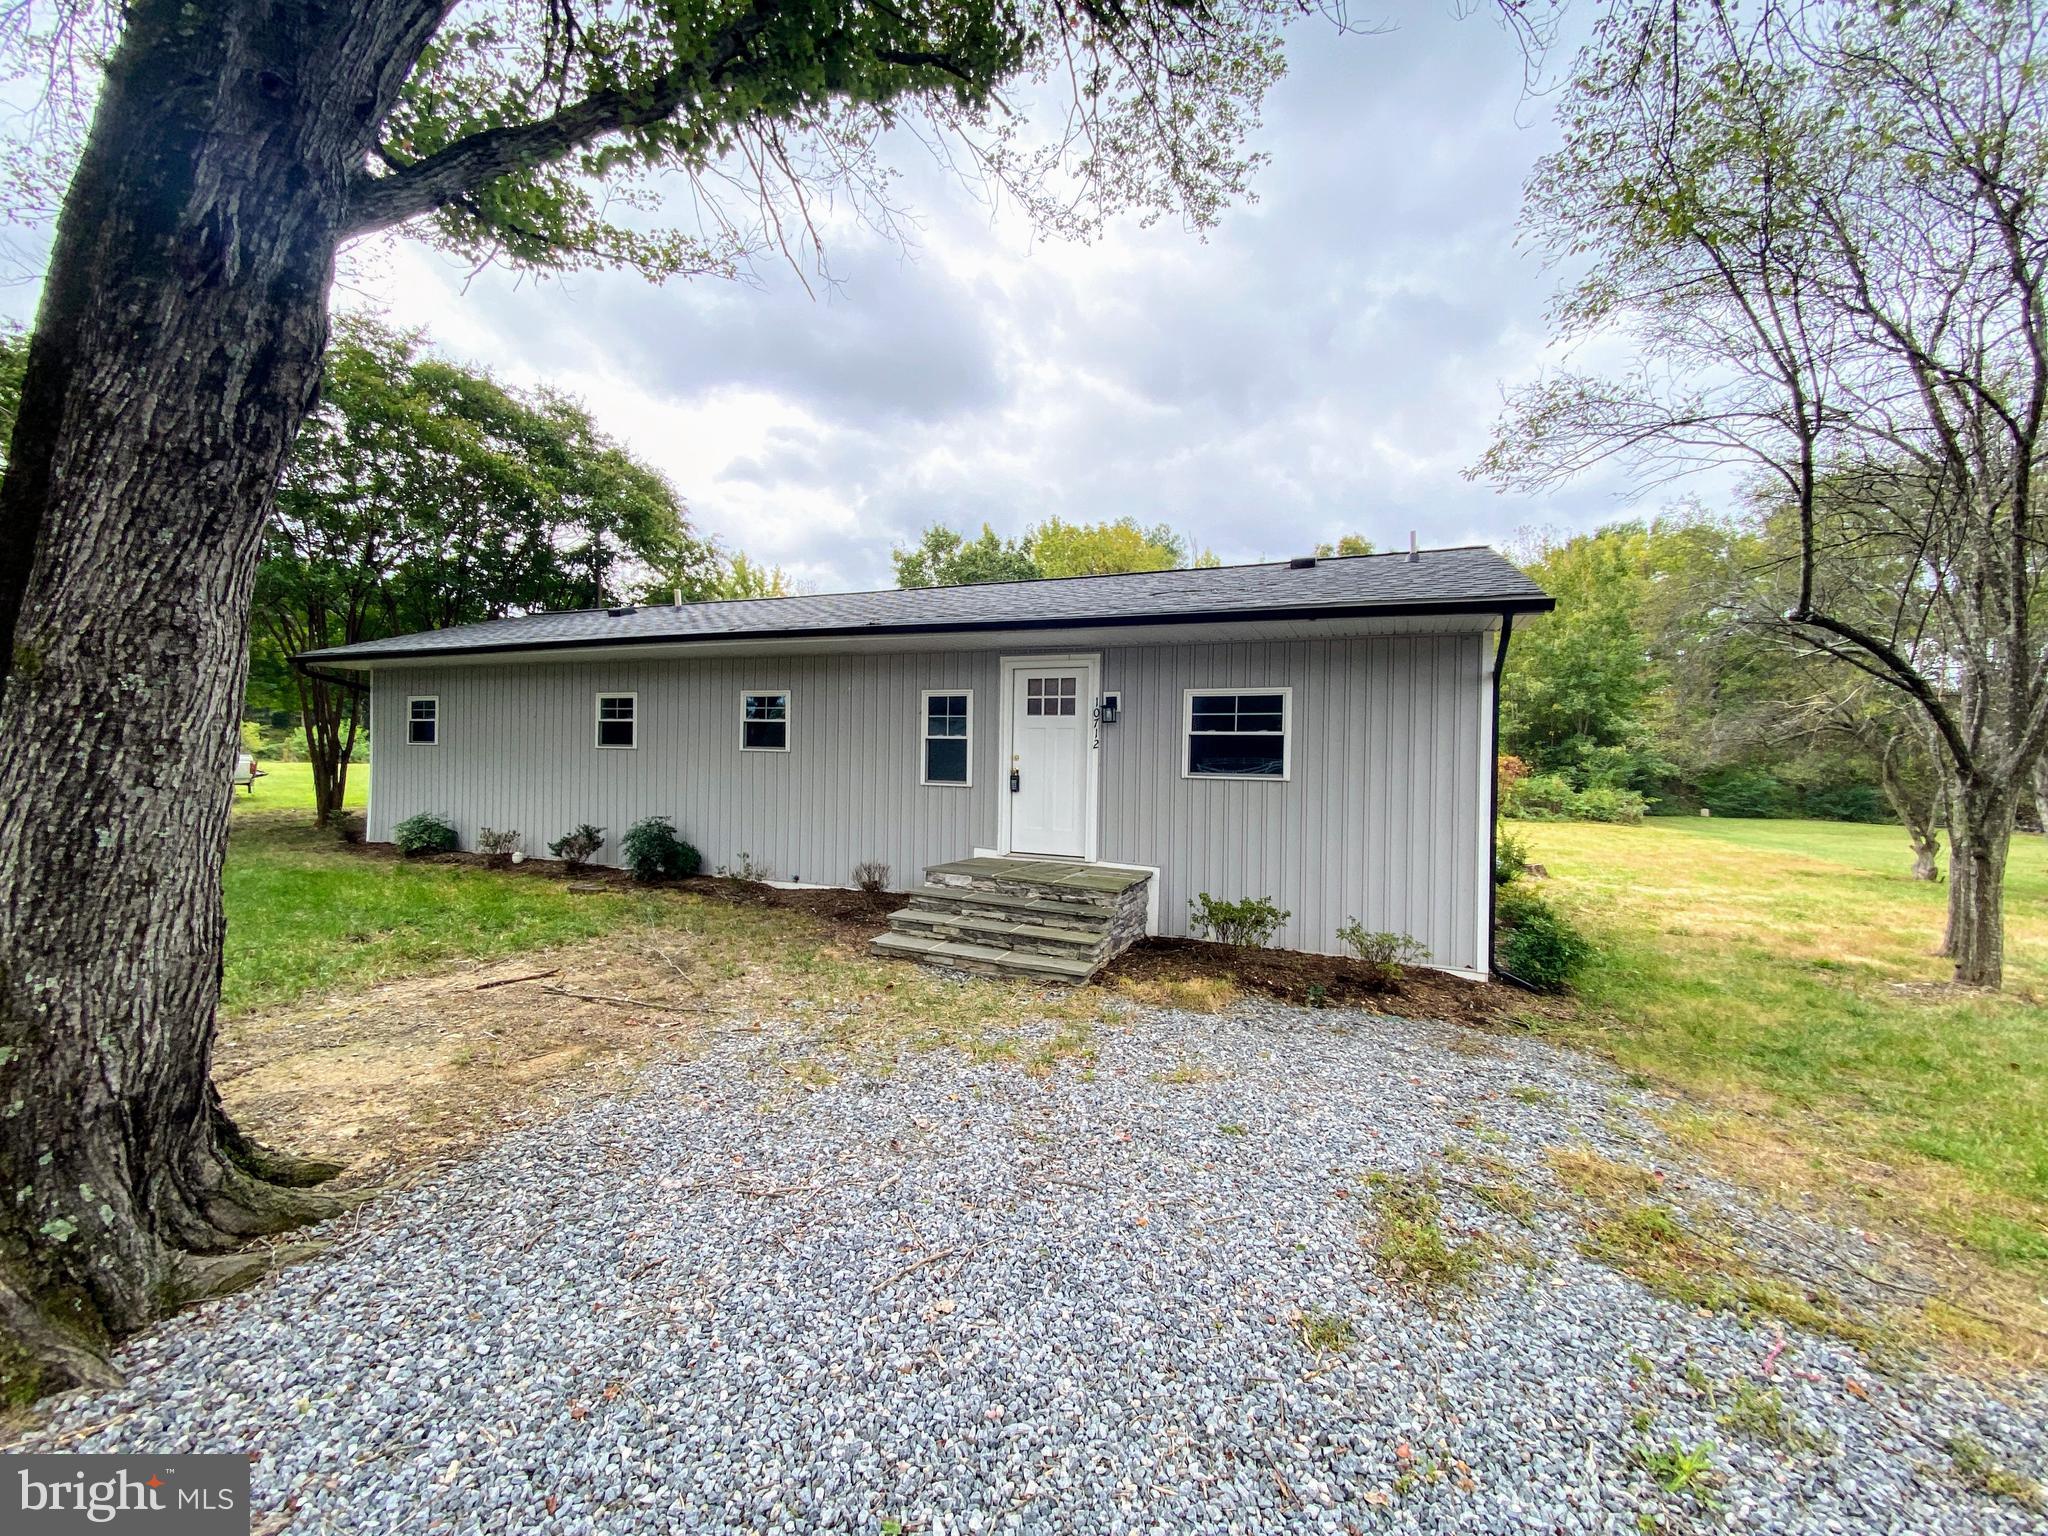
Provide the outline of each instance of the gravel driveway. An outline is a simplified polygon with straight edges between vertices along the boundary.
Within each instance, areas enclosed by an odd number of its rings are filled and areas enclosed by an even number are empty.
[[[1136,1010],[1099,1036],[1096,1063],[1034,1079],[1016,1062],[910,1055],[888,1074],[799,1091],[780,1063],[806,1047],[796,1026],[719,1036],[696,1059],[656,1069],[632,1096],[590,1104],[369,1209],[328,1257],[166,1325],[126,1351],[127,1388],[63,1403],[37,1442],[89,1450],[249,1450],[261,1530],[324,1531],[1579,1531],[1694,1530],[2008,1532],[2042,1529],[2040,1514],[1964,1487],[1950,1437],[1972,1435],[1998,1462],[2039,1475],[2048,1452],[2042,1395],[2012,1405],[1954,1378],[1887,1379],[1845,1346],[1796,1335],[1774,1356],[1774,1333],[1669,1303],[1577,1253],[1571,1213],[1546,1210],[1529,1229],[1442,1185],[1449,1222],[1522,1253],[1490,1259],[1470,1291],[1420,1292],[1388,1273],[1367,1242],[1373,1178],[1439,1168],[1447,1145],[1505,1158],[1536,1191],[1554,1191],[1542,1148],[1576,1139],[1644,1161],[1642,1104],[1597,1066],[1541,1045],[1362,1015],[1250,1005],[1220,1017]],[[1792,1448],[1717,1424],[1734,1383],[1765,1374],[1811,1442]],[[1713,1441],[1708,1501],[1657,1486],[1636,1451]]]

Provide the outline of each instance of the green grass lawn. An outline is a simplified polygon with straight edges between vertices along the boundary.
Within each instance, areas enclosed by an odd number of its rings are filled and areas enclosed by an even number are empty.
[[[312,773],[309,763],[260,760],[258,766],[264,771],[251,789],[238,788],[233,798],[236,811],[302,810],[310,812],[314,806]],[[370,769],[365,761],[352,764],[345,788],[344,805],[362,811],[367,805]]]
[[[227,925],[223,1004],[229,1015],[289,1002],[305,994],[377,982],[424,970],[452,959],[492,957],[593,937],[656,919],[655,896],[637,892],[574,893],[559,882],[470,868],[345,855],[330,834],[313,829],[309,813],[261,808],[266,781],[258,781],[258,804],[235,817],[224,880]]]
[[[620,920],[618,898],[573,896],[554,887],[531,889],[471,870],[344,858],[332,837],[312,828],[313,789],[310,765],[266,760],[252,790],[238,788],[224,888],[228,920],[223,1001],[229,1015],[291,1001],[303,995],[415,972],[453,958],[494,954],[595,935]],[[344,804],[358,810],[367,805],[369,765],[353,764]]]
[[[1733,1112],[1716,1133],[1742,1145],[1764,1181],[1806,1173],[1808,1186],[1863,1195],[1914,1225],[1956,1238],[1989,1260],[2030,1270],[2048,1260],[2048,889],[2048,842],[2016,836],[2009,873],[2007,990],[1994,996],[1947,988],[1948,965],[1933,953],[1942,929],[1946,887],[1910,881],[1908,845],[1897,828],[1794,821],[1655,819],[1640,827],[1527,823],[1515,829],[1552,877],[1546,888],[1582,922],[1603,952],[1584,982],[1585,1017],[1571,1032],[1627,1067]]]

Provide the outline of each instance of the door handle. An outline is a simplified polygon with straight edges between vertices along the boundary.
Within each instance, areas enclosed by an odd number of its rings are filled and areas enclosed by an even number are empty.
[[[1019,769],[1013,768],[1010,772],[1010,790],[1013,794],[1021,792],[1021,773]]]

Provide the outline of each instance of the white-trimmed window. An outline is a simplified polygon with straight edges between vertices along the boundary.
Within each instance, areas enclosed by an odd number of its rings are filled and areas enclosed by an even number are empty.
[[[413,696],[408,700],[407,743],[418,745],[438,745],[438,696]]]
[[[789,750],[790,715],[790,693],[786,690],[774,691],[749,691],[742,694],[742,750],[785,752]]]
[[[1189,689],[1185,696],[1183,773],[1187,777],[1286,780],[1290,775],[1291,689],[1285,688],[1235,690]]]
[[[633,693],[600,693],[595,698],[595,746],[601,749],[631,749],[637,747],[637,695]]]
[[[928,785],[971,786],[972,692],[931,690],[922,693],[921,710],[922,783]]]

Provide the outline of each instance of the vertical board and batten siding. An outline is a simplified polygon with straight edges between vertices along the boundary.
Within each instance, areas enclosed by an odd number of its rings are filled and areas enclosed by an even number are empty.
[[[615,862],[617,838],[640,816],[668,813],[713,869],[749,860],[780,878],[844,885],[860,860],[886,861],[896,889],[918,884],[926,866],[994,847],[1007,766],[1000,763],[999,657],[1030,652],[1007,650],[461,666],[380,670],[373,680],[372,840],[388,840],[397,821],[422,810],[448,816],[469,848],[480,826],[518,829],[532,854],[582,820],[608,829],[603,862]],[[1160,931],[1184,934],[1191,896],[1269,896],[1293,914],[1277,944],[1338,952],[1337,928],[1355,917],[1369,930],[1407,933],[1427,946],[1436,965],[1482,970],[1490,721],[1489,633],[1363,639],[1105,647],[1101,687],[1120,695],[1121,721],[1101,730],[1099,858],[1158,868]],[[1284,782],[1184,777],[1185,690],[1291,688],[1290,778]],[[973,692],[972,788],[921,785],[921,693],[932,688]],[[740,693],[771,689],[791,691],[789,753],[740,752]],[[640,746],[630,751],[594,748],[594,698],[600,691],[637,693]],[[440,745],[405,744],[407,698],[440,697]]]
[[[1370,931],[1406,932],[1428,947],[1434,964],[1466,971],[1485,967],[1479,948],[1487,837],[1486,634],[1432,637],[1118,648],[1105,652],[1104,690],[1120,693],[1121,722],[1103,731],[1102,859],[1158,867],[1160,929],[1184,934],[1190,898],[1205,892],[1223,899],[1267,896],[1292,914],[1276,945],[1335,953],[1338,929],[1355,917]],[[1183,700],[1188,689],[1248,690],[1291,688],[1290,776],[1285,782],[1184,777]]]
[[[997,663],[994,653],[913,654],[461,666],[377,672],[373,680],[373,791],[369,837],[387,841],[396,822],[423,810],[448,817],[469,849],[480,826],[518,830],[530,855],[584,820],[607,829],[601,863],[618,863],[618,840],[635,820],[665,813],[704,855],[706,871],[747,861],[780,879],[847,885],[856,862],[883,860],[896,886],[915,883],[926,865],[960,857],[988,838],[993,820],[984,803],[994,776],[995,739],[981,713],[995,696]],[[921,785],[920,694],[926,689],[962,689],[975,695],[972,788]],[[790,691],[789,752],[740,751],[742,692]],[[635,693],[638,746],[632,750],[595,748],[594,700],[599,693]],[[405,741],[406,700],[418,694],[439,696],[439,745],[414,747]]]

